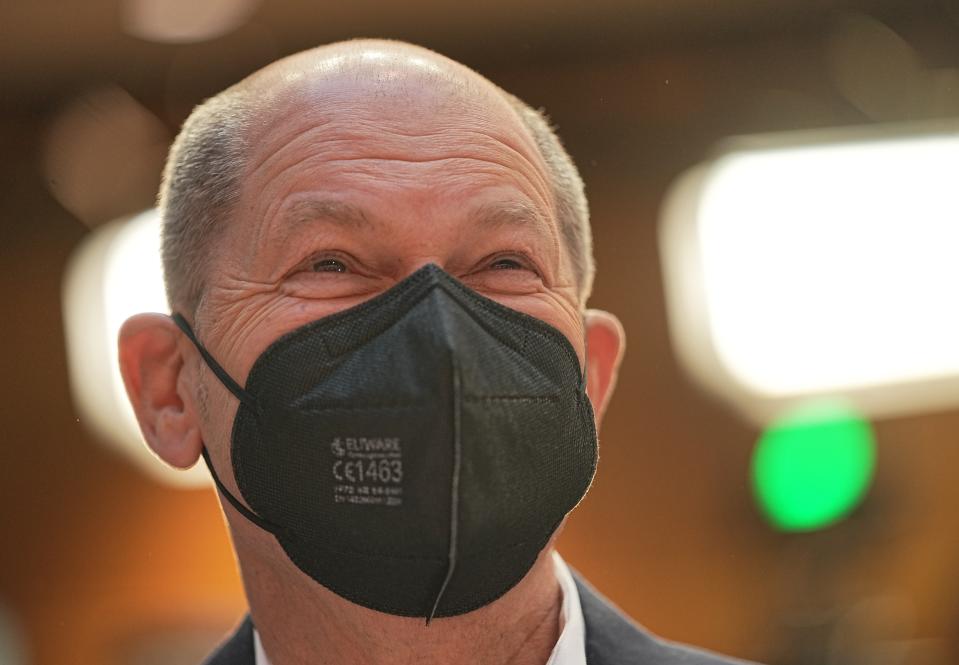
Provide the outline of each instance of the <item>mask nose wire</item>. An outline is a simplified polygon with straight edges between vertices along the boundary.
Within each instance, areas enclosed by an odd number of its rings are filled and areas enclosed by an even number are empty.
[[[446,575],[437,594],[431,610],[426,619],[426,625],[429,625],[435,614],[454,572],[457,563],[458,543],[458,512],[461,457],[461,388],[460,369],[455,357],[452,361],[452,383],[453,437],[453,464],[450,497],[450,517],[448,563]]]
[[[175,312],[171,318],[191,341],[198,350],[208,366],[228,390],[242,402],[259,413],[258,404],[252,395],[240,387],[218,363],[199,341],[189,324],[181,314]],[[228,490],[218,475],[212,462],[207,448],[204,443],[201,451],[202,457],[209,471],[217,489],[239,513],[252,523],[264,530],[275,535],[289,537],[295,535],[290,530],[269,521],[261,517],[248,508]]]

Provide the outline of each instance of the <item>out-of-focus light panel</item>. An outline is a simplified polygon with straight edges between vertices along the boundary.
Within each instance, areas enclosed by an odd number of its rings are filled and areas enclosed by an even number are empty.
[[[21,623],[13,612],[0,602],[0,663],[7,665],[24,665],[29,661],[28,656],[25,636],[23,632]]]
[[[63,297],[64,318],[71,388],[81,419],[104,441],[133,461],[138,467],[158,479],[179,485],[196,486],[209,484],[209,476],[200,464],[185,472],[171,469],[155,457],[144,442],[126,394],[118,364],[117,336],[122,323],[133,314],[150,311],[168,313],[168,307],[163,287],[160,254],[160,229],[158,213],[153,210],[97,228],[75,252],[65,274]]]
[[[749,416],[764,424],[792,402],[812,396],[839,395],[848,398],[869,416],[955,406],[959,401],[959,208],[954,180],[959,161],[959,129],[920,132],[912,129],[898,133],[876,129],[742,140],[686,175],[672,192],[664,214],[661,237],[673,335],[686,366],[707,386],[732,400]]]

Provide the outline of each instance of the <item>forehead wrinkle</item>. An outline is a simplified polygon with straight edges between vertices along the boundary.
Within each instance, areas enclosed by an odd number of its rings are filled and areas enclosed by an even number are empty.
[[[295,148],[303,143],[342,143],[350,149],[370,139],[388,142],[403,138],[428,138],[438,147],[443,145],[442,136],[450,132],[458,134],[449,138],[451,146],[491,141],[543,168],[538,148],[516,112],[507,103],[500,91],[484,80],[472,81],[468,76],[453,91],[439,92],[422,80],[409,81],[383,90],[374,81],[356,79],[346,86],[343,81],[321,77],[308,85],[283,92],[271,91],[283,98],[283,103],[262,103],[251,144],[262,147],[249,161],[249,171],[258,171],[286,150]],[[391,102],[397,97],[406,101],[400,107]],[[401,144],[403,150],[417,149],[415,145]],[[474,137],[463,137],[464,133],[480,134]]]
[[[491,176],[506,172],[521,181],[525,181],[532,190],[531,194],[551,215],[544,216],[536,206],[525,212],[518,208],[514,209],[512,214],[519,217],[544,217],[551,236],[555,230],[547,221],[554,213],[553,200],[547,183],[542,174],[535,170],[519,168],[505,158],[493,155],[450,154],[428,157],[415,157],[408,155],[390,155],[382,152],[376,156],[335,156],[328,154],[314,154],[296,159],[282,166],[279,172],[271,175],[268,184],[280,180],[296,169],[309,169],[314,165],[325,168],[334,168],[339,175],[354,171],[397,183],[410,182],[410,178],[417,177],[416,182],[422,182],[422,177],[407,171],[390,171],[391,167],[406,166],[412,167],[433,165],[443,170],[449,184],[453,180],[474,181],[477,176]],[[351,216],[340,201],[341,208],[337,215],[355,223],[371,223],[361,212],[354,209]],[[264,217],[275,221],[270,222],[258,236],[273,232],[272,226],[283,219],[283,212],[275,215],[268,210],[277,207],[277,202],[271,202]],[[335,210],[306,209],[307,217],[325,217]],[[257,237],[256,241],[261,243],[261,238]]]
[[[250,176],[271,166],[270,180],[274,180],[308,160],[329,163],[370,159],[413,163],[461,159],[481,159],[516,171],[517,164],[526,164],[538,174],[541,170],[534,155],[525,154],[514,142],[517,137],[486,127],[471,127],[465,124],[452,123],[425,130],[416,131],[386,122],[374,123],[354,118],[350,123],[332,122],[302,128],[295,132],[288,132],[265,150],[267,154],[257,160],[247,172]],[[468,145],[472,150],[463,150]]]

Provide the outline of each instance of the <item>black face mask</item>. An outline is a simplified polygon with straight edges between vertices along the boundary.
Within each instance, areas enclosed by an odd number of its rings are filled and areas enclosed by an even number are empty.
[[[584,497],[598,462],[594,417],[575,350],[561,332],[539,320],[480,296],[434,265],[427,265],[384,293],[357,306],[303,326],[279,338],[257,358],[242,389],[205,350],[181,315],[173,315],[215,374],[240,401],[233,426],[231,454],[234,477],[249,509],[223,487],[204,448],[203,456],[220,491],[244,517],[273,534],[294,564],[323,586],[363,607],[402,616],[445,617],[470,612],[499,598],[524,577],[567,513]]]

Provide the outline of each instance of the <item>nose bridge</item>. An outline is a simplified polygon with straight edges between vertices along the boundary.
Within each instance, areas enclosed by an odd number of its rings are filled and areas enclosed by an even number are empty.
[[[424,307],[422,313],[426,318],[422,323],[435,354],[444,358],[436,357],[436,361],[449,369],[457,363],[465,376],[474,379],[489,372],[488,361],[500,353],[492,351],[496,344],[488,344],[489,332],[485,330],[486,326],[477,317],[479,313],[472,306],[469,298],[464,295],[454,280],[441,270],[434,269],[431,276],[431,287],[423,302]]]
[[[459,305],[443,285],[443,273],[438,269],[430,270],[430,292],[426,299],[426,314],[428,318],[427,324],[438,346],[451,354],[455,352],[457,345],[458,331],[462,324],[460,320],[462,313],[458,311]]]
[[[401,259],[402,262],[398,269],[396,277],[400,281],[419,271],[428,266],[432,266],[441,270],[445,270],[443,256],[436,254],[420,254],[406,259]]]

